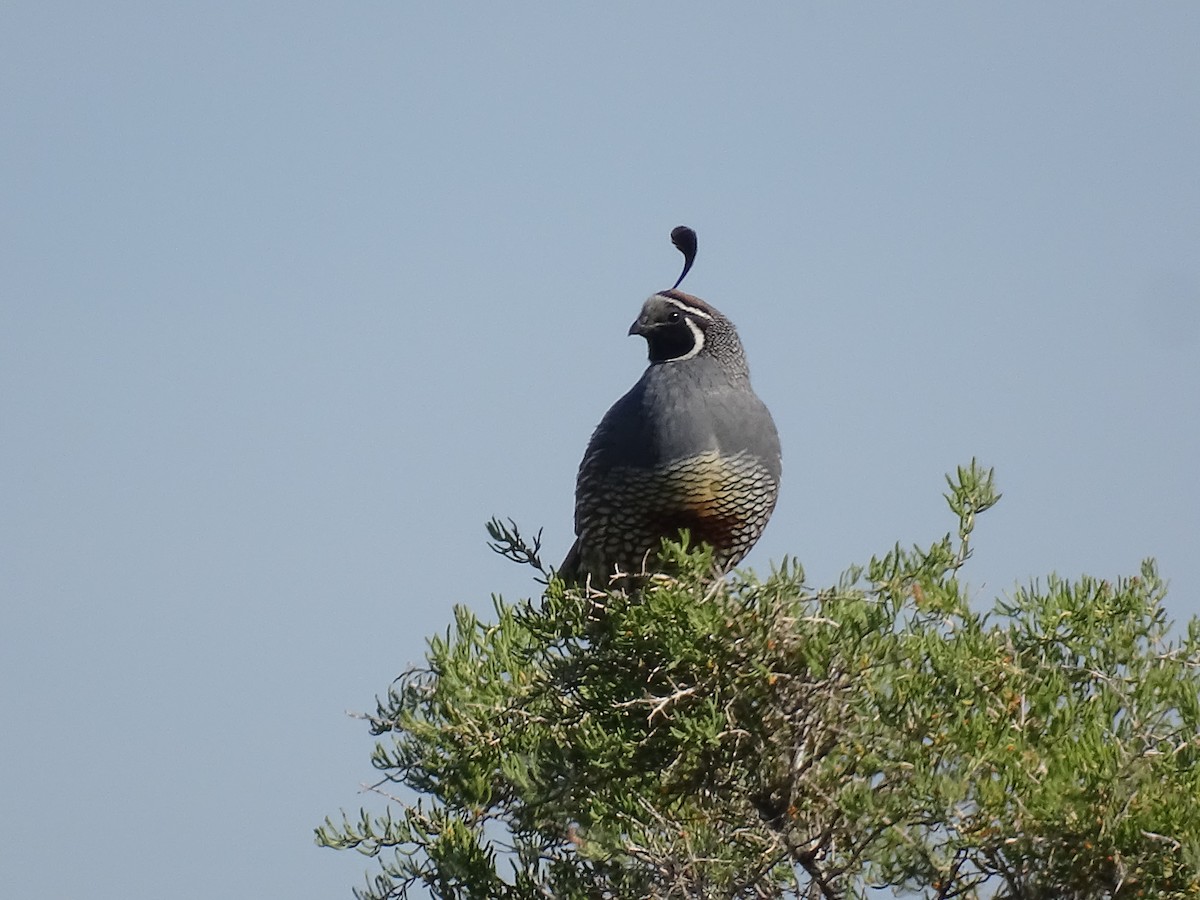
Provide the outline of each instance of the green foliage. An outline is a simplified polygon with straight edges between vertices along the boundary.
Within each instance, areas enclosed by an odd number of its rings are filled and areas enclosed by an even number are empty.
[[[377,900],[429,893],[440,898],[866,897],[872,888],[931,898],[1192,898],[1200,895],[1200,623],[1173,640],[1161,606],[1165,586],[1149,561],[1135,578],[1036,582],[983,614],[970,609],[959,581],[976,517],[998,500],[990,470],[960,468],[947,496],[959,529],[927,548],[894,548],[825,590],[809,589],[799,566],[786,560],[763,581],[745,572],[716,578],[706,549],[665,544],[669,576],[652,576],[633,593],[568,589],[552,577],[542,598],[511,605],[496,598],[494,623],[458,608],[451,630],[430,640],[425,666],[402,675],[370,718],[376,769],[411,795],[381,816],[344,816],[317,829],[318,844],[377,856],[380,869],[358,896]],[[490,527],[497,552],[540,568],[536,553],[511,526],[495,522]]]

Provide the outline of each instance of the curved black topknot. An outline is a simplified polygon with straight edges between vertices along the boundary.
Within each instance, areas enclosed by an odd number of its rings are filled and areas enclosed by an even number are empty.
[[[675,247],[684,255],[685,261],[683,269],[679,277],[673,286],[672,290],[678,287],[692,266],[697,252],[697,236],[695,231],[688,226],[680,225],[672,230],[670,236]]]

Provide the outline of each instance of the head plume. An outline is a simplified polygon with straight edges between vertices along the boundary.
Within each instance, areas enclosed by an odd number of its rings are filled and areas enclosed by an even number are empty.
[[[685,261],[681,274],[673,286],[672,290],[678,287],[692,266],[697,252],[697,236],[695,231],[687,226],[681,225],[674,228],[670,234],[673,244],[684,256]]]

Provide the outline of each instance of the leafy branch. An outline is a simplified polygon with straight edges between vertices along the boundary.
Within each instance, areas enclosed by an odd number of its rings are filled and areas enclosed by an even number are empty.
[[[649,578],[636,593],[580,591],[555,580],[540,561],[540,534],[525,540],[512,521],[488,523],[494,550],[546,577],[543,596],[511,604],[497,599],[488,622],[460,607],[448,633],[430,638],[426,661],[397,680],[367,719],[378,740],[372,760],[385,779],[412,792],[381,815],[344,815],[317,828],[317,843],[374,856],[379,870],[357,896],[378,900],[425,894],[447,898],[865,898],[887,888],[896,895],[938,898],[1173,900],[1200,896],[1200,623],[1176,637],[1163,611],[1164,585],[1152,561],[1130,578],[1037,581],[979,613],[959,583],[979,516],[998,500],[992,472],[973,462],[947,481],[957,536],[906,549],[898,545],[824,589],[808,586],[801,567],[786,559],[763,580],[745,572],[715,579],[707,550],[666,544],[672,575]]]

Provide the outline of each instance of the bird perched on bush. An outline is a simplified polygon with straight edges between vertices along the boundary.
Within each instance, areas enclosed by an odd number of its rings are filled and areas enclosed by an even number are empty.
[[[721,568],[735,566],[759,539],[776,504],[781,474],[781,448],[774,420],[752,388],[743,347],[733,323],[707,302],[676,289],[693,265],[697,247],[696,232],[683,225],[671,231],[672,241],[685,257],[684,267],[674,286],[647,299],[628,333],[646,338],[650,363],[638,382],[605,415],[591,437],[577,476],[575,515],[576,540],[558,574],[569,582],[591,578],[597,587],[605,587],[616,573],[635,573],[653,567],[663,538],[676,539],[686,529],[693,541],[709,543]]]

